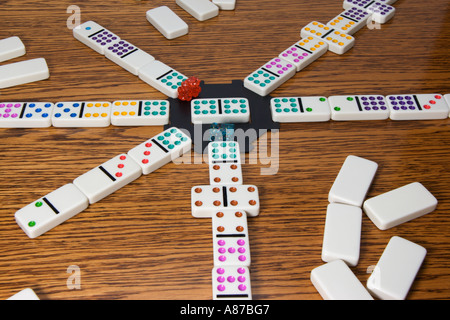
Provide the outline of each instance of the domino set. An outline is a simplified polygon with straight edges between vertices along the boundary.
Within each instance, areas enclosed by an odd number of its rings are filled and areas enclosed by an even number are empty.
[[[375,162],[355,156],[348,156],[329,192],[321,259],[327,263],[311,271],[311,281],[324,299],[399,299],[405,299],[426,254],[426,249],[408,240],[395,236],[391,238],[367,282],[367,290],[349,268],[358,265],[360,248],[362,212],[382,231],[432,212],[437,207],[437,200],[422,184],[415,182],[366,200],[366,196],[378,167]],[[239,143],[233,141],[213,141],[208,145],[209,185],[194,186],[191,190],[191,207],[193,218],[211,218],[213,247],[212,292],[214,300],[234,299],[252,299],[250,272],[251,259],[247,218],[258,216],[260,208],[258,187],[243,184]],[[16,212],[15,217],[17,223],[30,238],[36,238],[137,179],[154,171],[190,150],[192,140],[179,129],[173,127],[143,142],[127,152],[116,156]],[[314,21],[300,30],[302,39],[259,68],[244,80],[244,87],[264,97],[327,52],[343,54],[353,47],[355,40],[352,36],[370,20],[385,24],[394,14],[393,0],[344,0],[344,11],[325,25]],[[295,122],[363,120],[404,120],[443,119],[449,116],[450,94],[403,94],[390,96],[372,95],[317,97],[283,97],[271,99],[270,108],[274,122]],[[169,123],[169,100],[122,100],[113,102],[101,101],[43,102],[0,102],[0,127],[87,127],[165,125]],[[75,38],[171,98],[178,97],[177,89],[187,77],[91,20],[74,29],[73,33]],[[192,99],[191,104],[191,116],[193,124],[232,123],[245,123],[250,121],[249,101],[243,97],[224,98]],[[187,25],[166,6],[147,11],[147,18],[168,40],[187,34]],[[0,69],[0,89],[3,82],[9,86],[43,79],[45,59],[37,59],[32,63]],[[235,0],[196,1],[192,0],[176,0],[177,4],[201,22],[217,15],[217,9],[234,10]],[[0,41],[8,44],[8,50],[0,51],[0,62],[26,53],[15,37]],[[31,289],[26,289],[9,299],[39,300]],[[2,72],[18,75],[17,80],[3,76]]]
[[[214,265],[212,272],[213,300],[251,300],[252,298],[249,266],[250,268],[251,261],[247,217],[255,217],[259,215],[259,192],[256,186],[243,184],[240,149],[237,141],[213,141],[208,144],[208,157],[210,180],[210,185],[193,186],[191,192],[191,201],[192,215],[197,218],[212,218],[213,257]]]
[[[126,153],[120,154],[76,178],[71,182],[55,190],[22,208],[15,213],[15,221],[30,238],[35,238],[50,230],[84,210],[89,206],[97,202],[137,179],[142,175],[147,175],[187,152],[191,150],[191,139],[178,128],[172,127],[146,141],[130,150]]]
[[[342,300],[346,299],[359,300],[373,300],[372,296],[382,299],[390,299],[401,300],[405,299],[426,254],[426,249],[421,246],[403,238],[396,236],[392,237],[379,260],[367,282],[367,289],[361,284],[350,268],[358,264],[360,250],[362,215],[363,211],[380,230],[385,230],[432,212],[437,206],[437,200],[420,182],[414,182],[404,186],[366,200],[366,196],[378,168],[378,164],[370,160],[351,155],[345,160],[329,192],[322,248],[322,260],[327,263],[312,270],[311,275],[311,281],[322,297],[328,300]]]
[[[296,74],[329,51],[340,55],[344,54],[354,46],[355,42],[354,34],[370,21],[374,21],[383,25],[393,17],[396,9],[390,5],[396,2],[396,0],[344,0],[343,5],[344,11],[325,24],[314,20],[302,28],[300,33],[301,39],[272,59],[247,76],[244,80],[244,86],[248,89],[262,96],[266,96],[291,78]]]

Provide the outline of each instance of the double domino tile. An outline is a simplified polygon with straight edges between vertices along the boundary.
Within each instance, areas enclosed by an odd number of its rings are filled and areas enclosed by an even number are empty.
[[[150,54],[144,51],[93,21],[88,21],[73,29],[73,36],[78,40],[123,68],[164,94],[172,98],[178,98],[178,88],[187,77],[163,63],[157,60]]]
[[[141,176],[157,169],[190,150],[192,140],[178,128],[172,127],[148,140],[156,143],[157,147],[143,150],[140,145],[132,149],[127,153],[120,154],[74,179],[72,183],[67,184],[22,208],[15,213],[16,222],[31,239],[39,236],[86,209],[90,205],[97,202],[123,187],[129,184]]]
[[[195,217],[210,217],[218,208],[229,208],[241,210],[247,212],[248,216],[254,217],[259,214],[259,195],[258,188],[253,185],[226,185],[222,186],[208,185],[200,185],[192,188],[191,193],[191,199],[192,215]]]
[[[306,37],[310,36],[319,38],[320,39],[328,44],[328,50],[334,53],[339,54],[343,54],[349,50],[354,46],[355,40],[352,36],[346,33],[340,31],[335,28],[330,27],[317,21],[313,21],[301,29],[301,37]]]
[[[250,119],[250,109],[248,99],[244,98],[221,98],[217,99],[193,99],[191,102],[191,119],[193,124],[229,123],[247,123]]]

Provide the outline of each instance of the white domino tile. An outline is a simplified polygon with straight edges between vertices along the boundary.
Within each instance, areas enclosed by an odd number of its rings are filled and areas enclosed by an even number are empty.
[[[0,88],[6,88],[11,87],[42,80],[48,79],[50,75],[49,69],[45,59],[43,58],[35,58],[37,59],[26,60],[18,62],[7,64],[0,66]]]
[[[390,5],[396,1],[386,0],[344,0],[343,5],[343,9],[349,9],[353,7],[357,7],[362,8],[371,14],[371,19],[376,22],[383,24],[390,20],[394,16],[395,12],[395,8]]]
[[[214,212],[212,215],[212,229],[213,251],[213,260],[215,266],[250,266],[251,260],[249,238],[247,220],[247,215],[245,211],[229,209],[224,209]]]
[[[354,34],[367,25],[368,18],[371,18],[371,14],[366,10],[360,7],[351,7],[340,14],[328,22],[327,26],[334,28],[342,32],[350,35]]]
[[[170,102],[167,100],[122,100],[112,102],[111,115],[111,124],[115,126],[144,126],[165,125],[169,123],[169,116]]]
[[[52,125],[56,127],[106,127],[110,125],[111,119],[111,103],[104,101],[72,101],[70,102],[57,102],[54,108],[52,118]]]
[[[313,21],[301,29],[300,35],[302,38],[311,37],[309,36],[316,37],[324,41],[328,44],[328,50],[334,53],[339,54],[344,54],[354,46],[355,41],[354,37],[350,35],[340,31],[335,28],[332,28],[326,25],[316,21]]]
[[[362,221],[362,210],[358,207],[344,204],[334,203],[330,203],[327,207],[321,257],[324,262],[330,262],[336,260],[342,260],[350,266],[355,266],[358,264],[360,253],[361,227]]]
[[[212,288],[213,300],[252,300],[252,295],[250,273],[248,267],[240,266],[221,266],[212,268]]]
[[[260,208],[258,188],[253,185],[226,185],[222,186],[208,185],[203,185],[199,186],[194,186],[191,190],[191,210],[193,217],[202,218],[211,217],[213,213],[220,209],[230,209],[241,210],[247,212],[248,217],[254,217],[259,215],[259,210]]]
[[[296,74],[296,67],[290,62],[281,58],[277,57],[272,59],[250,74],[244,79],[244,87],[262,96],[266,96],[267,95],[274,90],[284,83]]]
[[[189,30],[188,24],[182,20],[179,16],[168,7],[166,6],[161,6],[151,9],[146,12],[146,17],[149,22],[165,37],[170,40],[187,34]]]
[[[151,55],[132,44],[124,40],[120,40],[107,46],[105,50],[105,57],[109,59],[117,64],[134,75],[138,75],[139,69],[156,59]]]
[[[93,21],[88,21],[81,24],[73,29],[73,36],[78,40],[97,52],[101,54],[105,54],[105,49],[113,43],[120,40],[120,37]]]
[[[178,128],[172,127],[151,138],[128,151],[128,155],[140,166],[143,174],[146,175],[154,171],[162,166],[179,157],[183,154],[191,150],[192,144],[192,140]]]
[[[374,297],[385,300],[403,300],[407,298],[408,293],[425,258],[427,251],[424,247],[401,237],[393,236],[390,240],[382,254],[372,273],[368,279],[366,285],[368,289]]]
[[[45,196],[31,203],[19,210],[15,214],[15,219],[17,223],[30,238],[35,238],[64,222],[87,208],[89,204],[88,199],[75,185],[69,183],[51,192]]]
[[[381,230],[385,230],[396,226],[434,211],[438,202],[436,198],[419,182],[414,182],[398,188],[368,199],[364,202],[363,209],[372,222]]]
[[[282,52],[278,55],[283,59],[293,64],[296,68],[297,72],[303,69],[319,58],[328,51],[328,44],[324,41],[315,37],[310,36],[302,39],[291,46]]]
[[[5,128],[18,128],[41,127],[51,127],[51,120],[54,104],[49,102],[0,102],[0,127]]]
[[[232,98],[211,98],[195,99],[191,100],[191,120],[193,124],[231,123],[246,123],[250,121],[250,110],[248,98],[235,97],[237,98],[230,97]]]
[[[34,291],[30,288],[26,288],[15,294],[6,300],[19,300],[23,301],[28,300],[40,300],[39,298]]]
[[[236,0],[212,0],[212,4],[213,3],[218,6],[220,10],[234,10],[236,5]]]
[[[142,169],[132,158],[125,154],[120,154],[74,179],[73,184],[81,190],[88,198],[90,205],[102,199],[140,177],[142,174]]]
[[[355,96],[330,96],[328,99],[331,110],[331,119],[336,121],[357,120],[383,120],[388,119],[390,114],[388,105],[384,96],[378,95],[357,95]]]
[[[238,142],[232,141],[219,141],[217,142],[210,142],[208,146],[208,159],[209,167],[210,185],[243,184],[243,179],[240,154],[240,148]]]
[[[1,62],[15,58],[24,55],[26,52],[25,46],[19,37],[15,36],[3,39],[0,40],[0,62]]]
[[[345,160],[329,192],[328,199],[330,203],[341,203],[361,207],[365,199],[367,193],[371,185],[379,165],[376,162],[353,155],[349,155]]]
[[[390,111],[390,119],[395,120],[419,120],[442,119],[447,118],[449,113],[449,107],[441,94],[405,94],[401,95],[388,95],[386,98]]]
[[[450,94],[445,94],[444,97],[448,107],[449,107],[449,118],[450,116]]]
[[[219,13],[219,7],[212,2],[208,0],[176,0],[176,4],[178,5],[187,12],[195,18],[200,21],[204,21],[216,17]]]
[[[312,283],[318,292],[324,300],[373,300],[373,298],[355,275],[347,264],[341,260],[334,260],[318,267],[312,270],[310,277]]]
[[[158,60],[154,60],[143,67],[139,71],[139,78],[161,92],[169,97],[174,98],[178,98],[178,88],[181,84],[187,77]]]
[[[330,107],[327,98],[322,96],[313,96],[309,97],[286,97],[272,98],[270,102],[271,115],[274,122],[320,122],[329,121],[331,116]]]

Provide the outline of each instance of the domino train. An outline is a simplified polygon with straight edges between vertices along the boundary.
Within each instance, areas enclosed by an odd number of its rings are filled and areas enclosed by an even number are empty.
[[[30,238],[35,238],[50,230],[84,210],[89,206],[97,202],[143,175],[147,175],[187,152],[191,150],[192,140],[178,128],[172,127],[133,148],[126,153],[120,154],[76,178],[71,182],[55,190],[22,208],[15,213],[15,221]]]
[[[301,39],[283,51],[276,57],[270,60],[248,75],[244,80],[244,86],[248,89],[264,97],[280,86],[306,67],[329,51],[340,55],[344,54],[354,46],[355,42],[354,34],[360,30],[371,21],[378,23],[383,24],[390,20],[395,13],[395,8],[391,6],[397,0],[344,0],[343,5],[344,11],[325,24],[317,21],[312,21],[301,29],[300,34]]]
[[[120,38],[119,36],[93,21],[87,21],[73,29],[73,36],[81,42],[98,53],[103,55],[120,66],[156,89],[168,96],[174,98],[178,97],[177,89],[187,77],[152,56],[129,42]]]
[[[327,300],[372,300],[376,297],[380,299],[399,300],[405,299],[426,255],[425,248],[406,239],[396,236],[392,237],[364,287],[349,267],[357,266],[359,260],[361,239],[362,211],[366,214],[376,227],[383,231],[434,211],[439,201],[419,182],[413,182],[366,200],[367,193],[377,172],[378,166],[376,162],[353,155],[349,155],[345,160],[329,192],[325,223],[321,257],[325,264],[315,268],[311,271],[310,278],[312,283],[322,297]]]
[[[213,300],[251,300],[252,296],[250,276],[250,269],[251,260],[247,218],[258,216],[260,208],[258,187],[251,185],[243,185],[240,148],[238,142],[232,141],[213,141],[208,144],[208,157],[210,181],[210,185],[193,186],[191,190],[191,203],[192,215],[197,218],[212,218],[213,261],[214,265],[212,272]]]
[[[328,98],[321,96],[297,97],[279,97],[270,99],[270,108],[273,122],[306,122],[366,120],[411,120],[444,119],[450,116],[450,94],[432,94],[404,94],[383,96],[375,95],[332,96]],[[113,102],[103,101],[42,102],[0,102],[0,127],[7,128],[44,127],[87,127],[128,126],[165,125],[169,123],[169,114],[170,104],[169,100],[122,100]],[[232,123],[248,123],[250,119],[250,108],[248,99],[241,97],[233,98],[197,99],[191,100],[191,118],[193,124]]]

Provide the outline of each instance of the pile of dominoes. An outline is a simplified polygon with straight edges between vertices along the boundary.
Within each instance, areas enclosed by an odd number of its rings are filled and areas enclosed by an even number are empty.
[[[419,182],[413,182],[366,200],[367,193],[378,169],[378,164],[373,161],[353,155],[349,155],[344,162],[329,192],[328,198],[329,202],[327,207],[321,257],[325,264],[316,268],[311,271],[311,281],[321,296],[328,300],[373,300],[373,296],[380,299],[395,300],[401,300],[405,299],[426,255],[426,248],[401,237],[394,236],[390,240],[367,282],[367,290],[350,269],[358,264],[360,252],[362,215],[363,210],[378,229],[386,230],[434,211],[439,201]]]
[[[252,298],[249,266],[251,262],[247,217],[256,217],[259,213],[260,207],[258,187],[251,185],[243,185],[240,148],[238,143],[234,141],[213,141],[208,144],[208,156],[210,185],[202,185],[191,187],[191,200],[192,216],[199,218],[212,218],[213,256],[214,267],[212,271],[213,295],[213,300],[234,300],[238,299],[251,300]]]

